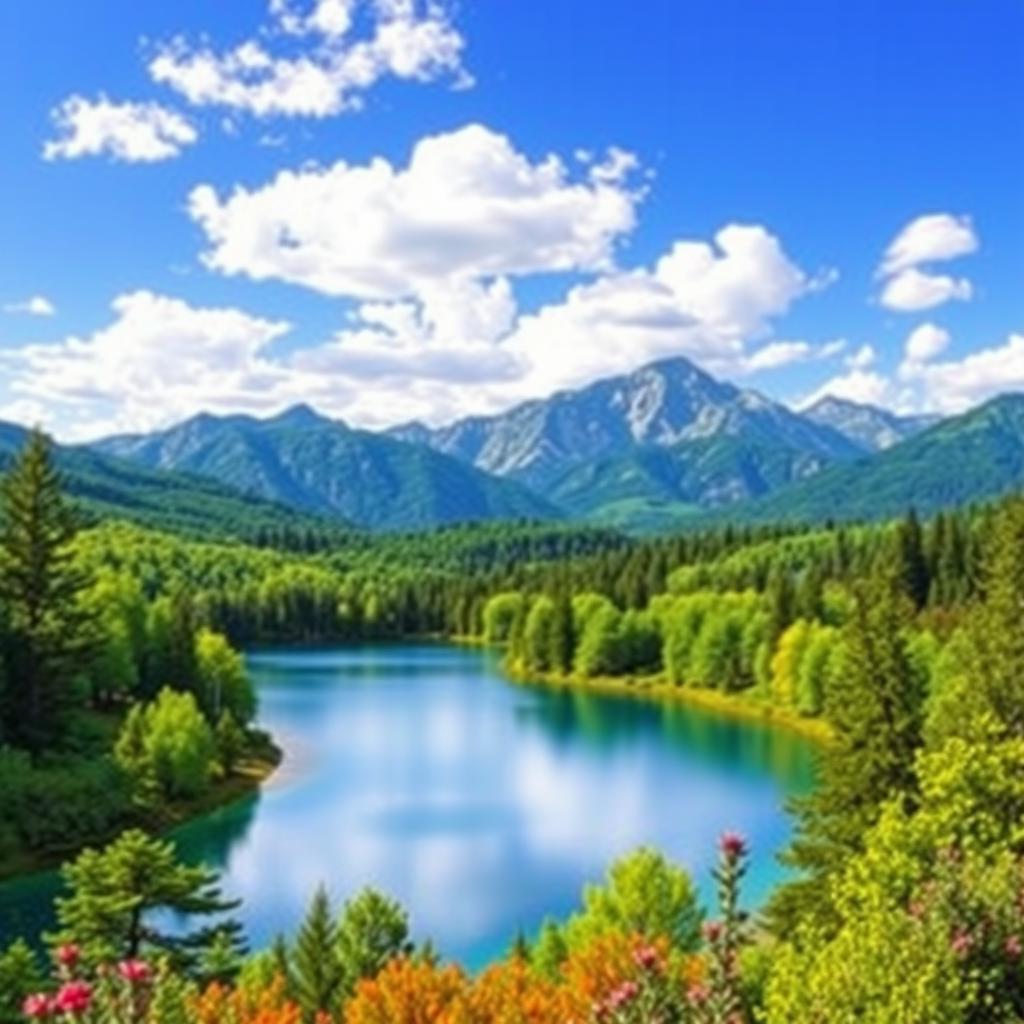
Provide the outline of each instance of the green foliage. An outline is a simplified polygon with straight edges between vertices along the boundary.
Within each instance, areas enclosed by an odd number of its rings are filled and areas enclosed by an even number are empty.
[[[224,712],[229,713],[236,722],[246,726],[256,714],[256,698],[251,681],[248,676],[242,656],[235,651],[224,636],[208,629],[201,629],[195,639],[195,653],[198,699],[204,713],[210,721],[217,721]]]
[[[140,830],[129,830],[102,850],[86,849],[61,872],[69,894],[56,900],[59,931],[51,938],[54,943],[77,943],[90,962],[138,958],[168,952],[175,961],[190,967],[223,932],[238,927],[222,921],[213,929],[200,928],[186,935],[171,936],[158,931],[151,922],[149,911],[164,909],[194,916],[221,915],[236,905],[222,898],[217,887],[217,873],[201,866],[186,866],[177,860],[172,843],[148,837]]]
[[[14,940],[5,951],[0,952],[0,1023],[5,1024],[21,1024],[23,1017],[21,1011],[22,1003],[27,996],[39,990],[43,984],[43,976],[38,959],[32,950],[24,940]]]
[[[373,977],[394,957],[412,955],[413,945],[409,939],[409,926],[407,914],[399,904],[371,888],[366,888],[345,904],[337,926],[337,954],[342,972],[342,990],[347,995],[351,994],[360,980]]]
[[[697,948],[700,938],[701,915],[692,882],[685,871],[673,865],[661,853],[649,848],[641,848],[613,862],[603,884],[587,886],[583,892],[583,909],[568,920],[565,930],[566,945],[570,951],[582,949],[600,935],[611,932],[641,935],[649,939],[666,938],[679,952],[691,952]]]
[[[73,561],[72,543],[77,528],[73,513],[64,499],[47,438],[36,430],[4,478],[0,490],[0,599],[5,613],[3,653],[6,671],[2,721],[4,734],[14,742],[36,753],[59,743],[66,728],[68,710],[82,698],[75,684],[79,663],[90,656],[95,642],[94,619],[82,597],[87,582]]]
[[[337,929],[326,890],[321,885],[315,892],[303,923],[298,932],[290,958],[290,985],[307,1021],[312,1021],[319,1012],[330,1012],[336,1009],[341,995],[343,975],[336,948]]]
[[[154,780],[161,794],[169,798],[190,798],[202,794],[210,783],[218,761],[218,747],[212,731],[191,693],[180,693],[165,687],[153,702],[143,707],[137,706],[130,710],[115,748],[115,758],[135,784],[137,794],[150,794]]]

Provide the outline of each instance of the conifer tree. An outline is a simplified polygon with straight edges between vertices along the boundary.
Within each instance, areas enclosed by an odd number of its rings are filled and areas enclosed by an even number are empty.
[[[409,928],[407,915],[400,905],[372,888],[365,888],[345,905],[337,930],[337,952],[343,975],[343,992],[350,996],[360,979],[376,976],[392,958],[413,953],[413,946],[409,939]]]
[[[0,599],[6,610],[5,664],[7,680],[4,714],[6,736],[36,754],[58,743],[65,727],[67,713],[76,701],[74,682],[80,666],[89,660],[97,638],[93,616],[80,598],[88,582],[73,563],[71,546],[77,530],[74,514],[63,495],[47,437],[34,430],[0,486]]]
[[[306,1019],[312,1022],[319,1012],[332,1012],[335,1008],[341,991],[342,975],[336,947],[337,931],[326,890],[322,885],[316,889],[290,956],[292,986],[296,1000],[302,1008]]]

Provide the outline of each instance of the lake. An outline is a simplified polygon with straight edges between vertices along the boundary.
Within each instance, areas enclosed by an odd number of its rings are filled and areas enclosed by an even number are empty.
[[[247,659],[261,697],[260,721],[286,750],[286,762],[261,793],[188,824],[174,834],[184,855],[222,868],[226,893],[244,899],[240,914],[254,948],[296,928],[315,885],[324,882],[338,902],[369,883],[399,899],[409,910],[416,938],[430,937],[443,954],[477,967],[500,954],[520,930],[531,934],[546,914],[565,915],[576,906],[582,885],[600,878],[611,859],[641,844],[655,845],[689,868],[710,900],[717,837],[729,828],[747,836],[755,855],[746,882],[747,902],[756,906],[783,874],[774,857],[790,836],[791,824],[783,809],[787,797],[810,788],[814,753],[807,740],[768,726],[724,718],[689,706],[508,683],[494,651],[421,644],[251,652]],[[0,885],[0,938],[45,925],[57,880],[51,873]]]

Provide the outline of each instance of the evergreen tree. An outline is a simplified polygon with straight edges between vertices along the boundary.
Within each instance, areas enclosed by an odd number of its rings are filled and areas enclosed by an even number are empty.
[[[554,599],[553,618],[549,634],[548,662],[553,671],[564,674],[571,672],[576,643],[576,639],[571,601],[563,592]]]
[[[911,509],[906,517],[898,526],[896,536],[896,567],[897,577],[904,591],[917,610],[923,608],[928,600],[930,580],[921,527],[915,511]]]
[[[36,754],[58,743],[66,726],[67,713],[76,701],[75,680],[81,666],[89,661],[98,635],[93,615],[80,598],[88,582],[73,563],[71,545],[76,533],[75,516],[64,498],[47,437],[34,430],[0,486],[0,601],[5,606],[6,630],[4,658],[7,678],[4,709],[5,735]]]
[[[337,953],[343,976],[343,992],[350,996],[361,979],[375,977],[392,958],[413,953],[413,946],[409,939],[408,916],[399,904],[371,888],[366,888],[345,905],[337,930]]]
[[[336,947],[337,931],[326,890],[321,884],[316,890],[296,939],[290,958],[292,989],[307,1021],[313,1021],[319,1012],[333,1012],[337,1005],[341,990],[342,972]]]
[[[803,871],[806,877],[778,889],[770,908],[776,929],[785,930],[807,912],[826,923],[831,915],[827,880],[861,845],[886,799],[901,799],[912,806],[916,784],[913,768],[915,756],[922,742],[922,710],[925,685],[910,653],[905,630],[909,616],[906,600],[890,583],[879,581],[856,589],[853,618],[843,633],[840,667],[832,676],[824,702],[836,738],[822,753],[817,787],[811,795],[796,802],[798,834],[784,860]]]
[[[61,871],[69,894],[56,899],[59,930],[52,938],[53,943],[75,943],[81,946],[88,960],[94,963],[133,959],[166,952],[176,962],[190,969],[221,932],[237,932],[237,924],[219,920],[216,928],[202,928],[183,934],[162,933],[152,922],[151,911],[161,909],[194,916],[222,915],[238,905],[223,898],[217,887],[218,875],[203,866],[188,866],[178,862],[172,843],[146,836],[139,830],[128,830],[103,850],[87,849]]]

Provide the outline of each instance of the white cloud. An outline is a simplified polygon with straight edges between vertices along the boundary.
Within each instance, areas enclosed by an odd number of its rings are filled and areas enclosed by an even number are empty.
[[[886,407],[892,405],[893,399],[891,382],[879,372],[854,367],[846,373],[835,377],[827,381],[798,404],[799,409],[809,408],[824,397],[833,397],[864,404]]]
[[[35,344],[4,352],[0,358],[12,381],[10,388],[22,403],[32,402],[36,411],[47,410],[47,425],[60,426],[62,435],[92,436],[116,429],[152,429],[204,408],[226,410],[271,405],[263,396],[272,393],[280,403],[284,374],[265,354],[266,345],[288,331],[288,324],[260,319],[234,309],[195,309],[176,299],[141,291],[120,296],[113,302],[114,322],[86,338],[70,337],[55,344]]]
[[[753,373],[780,367],[812,358],[815,354],[815,350],[809,343],[802,341],[773,341],[750,354],[744,365],[746,372]]]
[[[915,384],[919,408],[947,413],[958,413],[999,394],[1024,390],[1024,334],[1010,334],[1004,344],[974,351],[961,359],[936,362],[934,357],[942,348],[935,349],[929,361],[905,362],[901,368],[901,376]]]
[[[951,337],[948,331],[932,323],[923,323],[913,330],[908,337],[905,344],[904,359],[906,364],[923,364],[932,360],[946,349],[951,341]]]
[[[312,5],[301,0],[270,0],[271,24],[261,34],[225,51],[190,44],[182,37],[162,46],[148,67],[153,80],[176,90],[192,104],[222,106],[260,116],[326,117],[361,108],[364,94],[384,77],[428,82],[448,75],[459,86],[470,80],[461,63],[465,42],[440,0],[314,0]],[[358,31],[365,20],[366,32]]]
[[[114,102],[101,95],[96,101],[75,94],[64,101],[51,113],[59,137],[44,144],[43,154],[46,160],[69,159],[105,155],[117,160],[128,162],[155,162],[178,156],[183,148],[196,142],[198,135],[192,124],[179,114],[155,103]]]
[[[22,314],[40,317],[49,317],[55,315],[56,309],[51,300],[41,295],[35,295],[24,300],[8,303],[3,306],[3,312],[10,314]]]
[[[203,259],[211,268],[260,280],[277,279],[301,285],[329,295],[390,300],[417,295],[426,287],[454,277],[479,278],[556,271],[604,269],[611,264],[615,240],[634,227],[637,197],[623,182],[574,181],[562,160],[552,155],[534,163],[515,149],[508,138],[478,124],[424,139],[415,146],[407,167],[399,168],[381,158],[359,166],[340,161],[331,167],[282,172],[262,189],[237,188],[222,200],[210,184],[192,190],[188,211],[204,230],[211,247]]]
[[[907,225],[890,244],[885,253],[879,272],[879,276],[889,276],[922,264],[946,261],[975,252],[980,244],[971,219],[966,216],[957,216],[947,213],[937,213],[918,217]]]
[[[968,279],[923,272],[914,266],[900,271],[885,283],[880,299],[882,306],[895,311],[906,312],[918,311],[935,307],[952,300],[969,301],[973,295],[973,287]]]
[[[873,365],[877,358],[877,354],[873,346],[869,344],[863,344],[853,353],[846,357],[844,361],[847,368],[853,370],[864,370]]]

